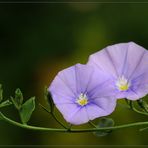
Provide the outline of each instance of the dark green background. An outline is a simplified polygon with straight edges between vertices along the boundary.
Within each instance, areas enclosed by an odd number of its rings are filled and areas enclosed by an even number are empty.
[[[120,4],[114,3],[94,3],[90,4],[70,3],[64,4],[60,3],[48,4],[15,4],[10,3],[8,4],[0,4],[0,82],[3,84],[5,97],[6,98],[14,94],[15,89],[19,86],[24,93],[24,97],[27,99],[31,96],[37,96],[36,101],[36,109],[29,124],[50,127],[60,127],[51,117],[38,106],[39,102],[45,105],[43,98],[43,89],[45,85],[49,86],[51,81],[55,76],[57,72],[76,63],[86,63],[89,55],[109,45],[124,42],[133,41],[148,49],[148,3],[144,4],[135,3],[124,3]],[[57,133],[52,133],[32,131],[27,130],[7,124],[1,121],[0,124],[0,144],[3,145],[35,144],[50,145],[98,145],[107,145],[148,144],[148,131],[143,132],[139,132],[137,128],[126,129],[116,131],[105,137],[98,138],[91,133],[79,134]],[[146,121],[148,117],[145,117],[132,112],[121,106],[119,101],[118,106],[112,116],[117,124],[126,123],[137,121]],[[16,110],[12,107],[8,107],[3,111],[10,117],[15,120],[19,120]]]

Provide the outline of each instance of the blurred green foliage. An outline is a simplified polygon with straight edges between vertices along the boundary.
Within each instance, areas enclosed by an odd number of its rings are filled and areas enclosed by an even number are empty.
[[[0,4],[0,81],[3,85],[4,89],[4,95],[7,99],[11,95],[13,95],[15,89],[20,87],[26,99],[32,96],[37,96],[36,102],[45,104],[43,97],[44,85],[49,86],[51,81],[55,76],[57,72],[76,63],[86,63],[89,55],[109,45],[124,42],[133,41],[148,49],[148,43],[147,39],[148,35],[148,3],[144,4],[137,3],[121,4],[106,4],[101,3],[87,4],[71,3],[59,4],[10,4]],[[139,133],[138,128],[127,129],[116,131],[105,137],[96,137],[91,133],[79,134],[57,133],[52,133],[31,131],[12,126],[2,122],[0,122],[0,144],[3,145],[35,144],[50,145],[101,145],[148,144],[147,137],[147,131]],[[119,104],[115,112],[110,116],[115,119],[115,124],[127,123],[135,121],[143,121],[147,120],[144,116],[136,114],[128,110]],[[50,127],[60,126],[45,112],[36,103],[37,107],[29,124]],[[13,107],[8,107],[4,110],[12,119],[19,120],[17,112]],[[57,111],[59,117],[63,120],[63,119]],[[87,127],[90,125],[83,125]]]

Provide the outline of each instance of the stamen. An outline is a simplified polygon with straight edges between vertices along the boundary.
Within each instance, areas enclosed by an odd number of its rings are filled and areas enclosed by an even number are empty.
[[[117,88],[121,91],[125,91],[129,89],[130,85],[131,85],[129,81],[122,75],[121,78],[120,76],[116,83]]]
[[[81,93],[76,101],[76,103],[77,103],[82,106],[86,105],[88,103],[88,99],[86,95],[87,94],[83,94]]]

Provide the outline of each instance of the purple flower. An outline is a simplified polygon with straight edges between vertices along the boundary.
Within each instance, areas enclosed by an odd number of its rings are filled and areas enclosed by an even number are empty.
[[[132,42],[128,42],[130,43],[123,43],[110,46],[106,47],[106,48],[96,53],[91,55],[88,62],[88,65],[92,65],[98,69],[109,75],[110,75],[110,81],[109,85],[115,86],[113,87],[115,88],[108,91],[116,93],[115,94],[117,99],[118,98],[126,98],[130,100],[136,100],[141,98],[145,96],[148,92],[148,51],[142,47]],[[98,76],[99,78],[99,74],[98,72]]]
[[[116,99],[109,93],[107,93],[111,86],[110,87],[108,86],[109,80],[108,82],[109,77],[104,74],[100,71],[96,72],[95,68],[92,67],[92,66],[77,64],[64,70],[58,73],[54,80],[49,88],[49,90],[52,94],[53,100],[56,106],[63,115],[66,121],[72,124],[79,125],[77,124],[82,124],[99,117],[104,116],[111,114],[114,110],[116,105]]]

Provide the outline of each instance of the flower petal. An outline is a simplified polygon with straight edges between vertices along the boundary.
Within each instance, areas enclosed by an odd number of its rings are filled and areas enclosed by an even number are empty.
[[[88,93],[89,96],[92,100],[93,98],[106,97],[110,96],[114,97],[116,92],[115,93],[116,89],[115,87],[114,80],[113,79],[109,79],[104,82],[100,84],[98,83],[99,84],[95,86],[97,87],[92,87],[92,88]]]
[[[51,93],[54,99],[54,103],[57,103],[58,101],[61,102],[62,100],[64,104],[65,100],[69,100],[73,101],[77,96],[76,87],[75,75],[75,71],[74,67],[69,67],[71,68],[68,68],[58,73],[58,74],[54,79],[51,84],[49,88],[49,90]]]
[[[116,104],[116,100],[114,98],[110,97],[105,97],[103,98],[97,98],[91,101],[90,105],[88,106],[86,106],[88,115],[90,120],[92,120],[99,117],[106,116],[110,114],[114,111]]]
[[[106,84],[108,85],[111,80],[112,82],[112,78],[107,74],[100,70],[96,68],[95,67],[92,73],[91,73],[89,81],[87,86],[86,91],[88,94],[94,94],[98,92],[99,90],[99,92],[103,91],[100,89],[103,89]],[[108,89],[107,87],[106,89]]]
[[[123,75],[125,75],[127,79],[128,78],[130,79],[134,73],[135,73],[140,70],[148,70],[148,68],[146,68],[148,65],[147,65],[143,62],[148,62],[148,53],[147,55],[146,53],[147,51],[147,50],[140,46],[132,42],[128,43],[129,46],[128,49],[127,59],[124,64],[125,65]],[[146,56],[144,55],[146,54]]]
[[[144,51],[142,55],[141,54],[141,59],[140,59],[138,64],[137,65],[137,66],[131,75],[131,79],[135,79],[140,76],[145,75],[147,75],[148,77],[147,73],[148,75],[148,64],[147,66],[148,60],[148,51],[147,51],[143,49]]]
[[[127,98],[132,100],[136,100],[144,96],[148,93],[148,86],[147,88],[148,80],[148,51],[142,47],[132,42],[128,42],[130,43],[123,43],[110,46],[107,47],[99,52],[96,53],[90,56],[88,63],[88,65],[91,65],[97,68],[97,69],[101,69],[106,73],[112,76],[114,81],[111,85],[113,85],[114,89],[109,85],[107,86],[106,84],[106,90],[108,86],[108,90],[107,94],[109,94],[108,92],[114,92],[116,96],[116,98]],[[124,76],[130,83],[131,81],[131,85],[127,91],[121,91],[116,88],[116,83],[121,76]],[[100,96],[100,92],[95,93],[95,89],[93,94],[92,90],[90,94],[96,95],[97,97],[98,93]],[[106,92],[102,91],[101,92],[105,94],[105,93]]]
[[[81,109],[80,108],[77,104],[72,103],[74,104],[56,104],[56,106],[60,112],[61,112],[64,117],[64,118],[67,122],[72,123],[70,119],[76,112],[77,114],[77,111]]]
[[[80,64],[76,64],[75,67],[75,73],[76,81],[77,93],[80,94],[86,92],[86,90],[89,85],[89,83],[91,79],[94,69],[92,66],[84,65]]]
[[[127,91],[116,91],[116,97],[117,99],[121,99],[128,98],[126,99],[132,100],[136,100],[138,97],[136,93],[131,90]],[[131,99],[129,99],[129,98],[130,98]]]
[[[61,104],[70,103],[74,103],[75,101],[75,97],[67,96],[67,95],[63,93],[64,94],[61,94],[58,92],[57,91],[55,92],[52,91],[52,98],[55,98],[53,100],[55,105],[56,104]]]
[[[116,78],[117,77],[122,73],[123,66],[126,59],[128,44],[120,43],[122,44],[118,44],[110,46],[109,46],[98,52],[93,54],[89,57],[88,65],[93,65],[94,67],[94,65],[98,67],[100,69]]]
[[[79,108],[75,113],[72,113],[74,114],[70,116],[67,120],[72,124],[77,125],[87,123],[89,120],[89,118],[85,107],[83,107]]]
[[[141,73],[147,70],[148,65],[147,67],[144,63],[148,63],[148,52],[146,52],[147,50],[142,47],[138,45],[133,42],[128,42],[130,43],[122,43],[109,46],[100,51],[96,53],[91,55],[89,58],[88,65],[91,65],[96,66],[100,69],[101,67],[101,69],[115,77],[115,78],[120,76],[123,75],[127,78],[131,77],[131,75],[133,75],[135,71],[139,73]],[[135,77],[137,75],[136,73]]]
[[[131,90],[132,91],[138,96],[134,98],[133,99],[137,100],[135,99],[139,99],[145,96],[148,92],[148,72],[146,73],[145,73],[141,75],[134,79],[133,78]]]
[[[82,124],[88,122],[88,121],[101,116],[107,115],[112,112],[111,111],[111,106],[113,112],[114,108],[114,107],[110,102],[112,99],[115,105],[116,100],[113,94],[112,95],[110,94],[115,91],[113,91],[113,87],[108,87],[111,82],[109,81],[111,80],[109,76],[105,74],[101,71],[97,70],[92,66],[86,65],[77,64],[58,73],[58,74],[50,85],[49,90],[51,93],[55,104],[58,109],[62,114],[67,122],[78,125],[78,124]],[[81,93],[86,95],[88,102],[85,106],[80,106],[82,105],[77,103],[77,100]],[[100,99],[103,101],[95,104],[94,103],[95,103],[94,98]],[[93,103],[94,109],[90,109],[89,110],[89,105],[92,108],[92,103]],[[110,104],[109,111],[107,106],[109,103]],[[98,105],[105,107],[103,109]],[[106,98],[111,98],[111,100],[110,100]],[[104,105],[105,102],[106,106]],[[110,95],[112,96],[108,97]]]
[[[70,123],[74,125],[77,125],[85,123],[89,121],[88,115],[86,111],[85,107],[76,106],[78,105],[76,104],[60,104],[56,105],[56,106],[63,115],[65,120]]]

